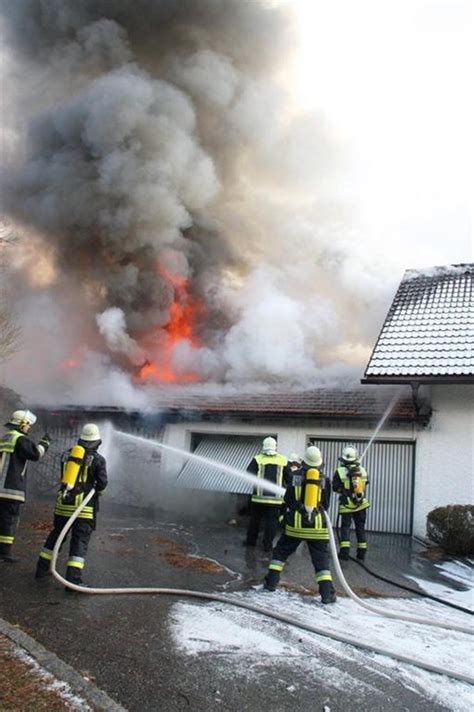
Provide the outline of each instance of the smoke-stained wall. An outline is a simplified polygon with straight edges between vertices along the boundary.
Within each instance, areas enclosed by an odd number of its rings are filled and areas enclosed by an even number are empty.
[[[291,85],[291,65],[297,42],[291,4],[226,0],[48,0],[17,0],[0,4],[4,40],[5,144],[0,197],[3,212],[11,230],[22,237],[21,248],[12,249],[10,288],[21,313],[24,339],[22,352],[5,368],[10,382],[43,402],[124,404],[141,407],[149,401],[140,383],[214,381],[238,388],[254,383],[314,384],[358,376],[374,341],[393,288],[381,263],[365,254],[353,225],[350,208],[341,199],[345,151],[323,116],[305,113],[294,101]]]

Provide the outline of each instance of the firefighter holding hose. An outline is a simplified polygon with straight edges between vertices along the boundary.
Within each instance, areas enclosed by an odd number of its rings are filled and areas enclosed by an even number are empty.
[[[17,563],[20,559],[12,554],[12,549],[19,520],[21,507],[26,499],[26,475],[28,461],[37,461],[42,458],[48,449],[51,442],[50,436],[45,433],[37,444],[28,437],[29,430],[36,423],[37,417],[29,410],[17,410],[12,413],[9,422],[4,425],[9,430],[0,439],[0,561],[7,563]]]
[[[329,566],[329,534],[325,522],[323,510],[328,508],[330,499],[331,490],[329,478],[323,475],[323,460],[320,450],[314,446],[309,446],[305,452],[301,469],[288,484],[284,497],[283,514],[284,530],[273,551],[272,556],[264,582],[264,591],[275,591],[288,557],[296,551],[303,540],[307,543],[314,568],[322,604],[328,604],[336,601],[336,595]]]
[[[83,509],[72,525],[66,579],[77,585],[84,585],[82,581],[82,572],[91,535],[96,525],[96,517],[98,509],[98,499],[107,486],[106,459],[97,452],[102,440],[97,424],[89,423],[84,425],[77,443],[63,454],[61,464],[61,485],[57,493],[54,511],[54,525],[45,542],[38,559],[35,577],[41,579],[49,575],[54,546],[63,528],[93,487],[96,492],[89,504]]]
[[[368,483],[367,471],[361,465],[358,459],[358,450],[354,447],[348,446],[343,449],[342,455],[339,459],[340,463],[334,475],[332,485],[333,491],[339,494],[339,514],[341,519],[340,534],[340,544],[339,559],[343,561],[349,559],[351,542],[350,541],[350,528],[352,519],[355,526],[357,542],[357,559],[363,561],[367,551],[367,543],[365,527],[367,508],[371,505],[365,496],[365,490]]]

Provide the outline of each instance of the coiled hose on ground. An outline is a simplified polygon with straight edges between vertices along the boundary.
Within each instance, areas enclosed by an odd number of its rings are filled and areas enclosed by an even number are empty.
[[[167,588],[142,588],[138,587],[120,588],[98,588],[79,586],[68,581],[57,572],[56,567],[58,553],[69,530],[76,519],[95,493],[93,488],[65,525],[59,536],[52,553],[51,569],[54,577],[67,588],[82,594],[97,595],[158,594],[181,596],[216,601],[246,609],[316,634],[325,636],[342,643],[346,643],[358,648],[381,654],[435,673],[444,675],[474,685],[474,676],[469,675],[421,661],[408,655],[393,652],[383,646],[366,644],[346,634],[336,632],[304,622],[240,599],[230,596],[183,589]],[[329,517],[325,512],[330,538],[330,545],[336,572],[341,584],[350,597],[360,605],[371,612],[384,616],[425,625],[431,625],[472,635],[473,630],[463,626],[442,624],[413,616],[404,616],[388,612],[366,603],[354,594],[345,580],[338,559],[334,535]]]
[[[474,615],[474,611],[468,609],[464,607],[425,592],[395,581],[379,574],[370,569],[365,563],[353,557],[348,558],[360,566],[368,573],[372,576],[380,580],[393,586],[414,594],[420,597],[432,600],[443,605],[470,615]],[[335,526],[337,537],[340,544],[340,538],[338,533],[339,529],[339,515],[337,521],[337,525]]]

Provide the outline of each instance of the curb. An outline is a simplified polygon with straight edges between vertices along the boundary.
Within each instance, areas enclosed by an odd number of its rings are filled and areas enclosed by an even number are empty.
[[[55,654],[49,651],[28,634],[4,620],[0,617],[0,632],[26,651],[47,671],[53,675],[59,680],[68,684],[74,693],[79,695],[96,710],[102,712],[128,712],[125,708],[110,698],[106,693],[84,678],[73,668],[62,660]]]

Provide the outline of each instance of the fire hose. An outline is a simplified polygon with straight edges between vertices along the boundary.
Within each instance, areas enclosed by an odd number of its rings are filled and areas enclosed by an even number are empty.
[[[102,595],[156,594],[182,596],[220,602],[249,610],[310,632],[372,652],[378,653],[441,675],[445,675],[466,683],[474,684],[473,676],[421,661],[411,656],[393,652],[383,646],[364,643],[346,634],[337,632],[307,623],[234,597],[185,589],[154,587],[142,588],[138,587],[118,588],[96,588],[77,585],[68,581],[57,572],[56,567],[58,553],[69,530],[82,510],[96,493],[93,488],[64,526],[53,549],[51,564],[52,575],[66,587],[81,594]],[[352,599],[372,613],[401,620],[472,634],[474,630],[461,626],[444,624],[413,616],[404,616],[388,612],[366,603],[354,594],[346,582],[339,563],[333,531],[328,515],[325,512],[330,538],[330,546],[337,575],[344,589]]]
[[[412,587],[395,581],[387,577],[385,577],[369,568],[364,562],[350,556],[350,560],[354,562],[372,576],[380,580],[393,586],[414,594],[420,597],[432,600],[440,604],[462,612],[472,616],[474,615],[474,611],[467,608],[445,600],[424,591],[418,590]],[[335,528],[337,533],[339,527],[339,516]],[[338,540],[340,544],[340,538],[337,534]]]

